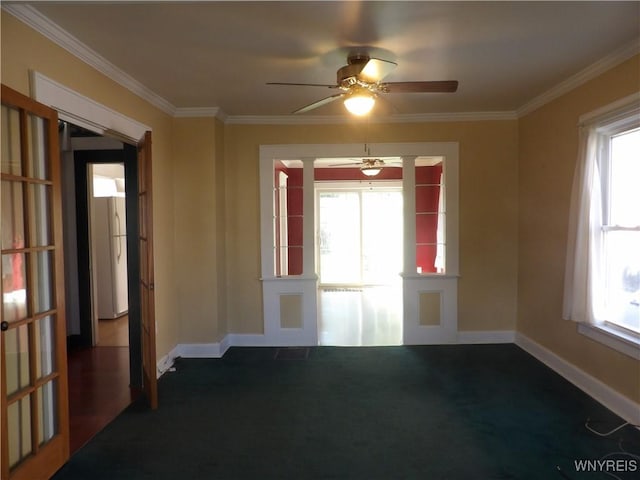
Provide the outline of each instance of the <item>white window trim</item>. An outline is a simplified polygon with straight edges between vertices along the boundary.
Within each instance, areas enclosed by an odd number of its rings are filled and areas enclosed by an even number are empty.
[[[595,324],[579,323],[577,328],[579,333],[588,337],[635,359],[640,361],[640,338],[625,332],[622,329],[611,326],[605,323],[599,324]]]
[[[638,121],[637,116],[640,111],[638,104],[640,100],[640,92],[628,96],[594,111],[581,116],[579,120],[580,125],[603,123],[604,126],[597,129],[598,133],[610,136],[621,132],[633,127]],[[578,332],[617,351],[640,361],[640,337],[608,322],[603,322],[592,324],[582,322],[577,325]]]

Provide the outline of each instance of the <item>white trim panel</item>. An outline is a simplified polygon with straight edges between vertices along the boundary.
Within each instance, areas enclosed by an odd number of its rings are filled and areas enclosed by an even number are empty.
[[[177,348],[178,356],[185,358],[221,358],[229,347],[229,343],[226,336],[221,342],[213,343],[178,344]]]
[[[513,343],[515,342],[516,334],[514,330],[498,330],[494,331],[458,331],[458,344],[496,344]]]
[[[67,87],[35,71],[31,71],[31,95],[37,101],[51,107],[59,112],[59,119],[70,122],[102,135],[105,134],[136,142],[143,137],[145,132],[151,130],[151,128],[74,91]]]
[[[165,373],[170,370],[174,363],[176,358],[179,356],[178,352],[179,348],[179,344],[168,353],[162,357],[157,362],[157,378],[159,378]]]
[[[225,123],[227,116],[219,107],[181,107],[175,109],[174,117],[179,118],[196,118],[200,117],[217,118]]]
[[[266,347],[270,346],[266,340],[265,335],[261,334],[229,334],[224,338],[228,339],[229,345],[233,347]]]
[[[458,342],[457,321],[457,278],[451,277],[423,276],[425,277],[403,277],[403,345],[452,344]],[[420,297],[421,293],[440,293],[440,325],[420,325]]]
[[[573,365],[546,348],[520,333],[517,333],[515,343],[524,350],[549,367],[593,398],[633,425],[640,425],[640,405],[614,390],[612,388]]]
[[[297,279],[291,276],[288,280],[274,279],[263,279],[262,283],[263,289],[263,298],[265,341],[271,346],[314,346],[318,344],[317,325],[317,279]],[[283,328],[281,324],[280,295],[300,295],[302,299],[302,328]]]

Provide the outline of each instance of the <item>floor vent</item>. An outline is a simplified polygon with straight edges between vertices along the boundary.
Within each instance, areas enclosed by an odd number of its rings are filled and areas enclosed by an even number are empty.
[[[281,348],[277,348],[273,359],[282,360],[305,360],[308,358],[310,349],[307,347],[285,347]]]
[[[363,288],[326,288],[322,290],[325,292],[363,292]]]

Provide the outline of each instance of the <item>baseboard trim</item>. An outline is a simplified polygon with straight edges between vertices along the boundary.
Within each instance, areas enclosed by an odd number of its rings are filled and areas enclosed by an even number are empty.
[[[548,349],[520,333],[515,334],[515,344],[530,354],[600,403],[628,422],[634,425],[640,425],[640,405],[617,392],[607,385],[557,355]]]
[[[179,356],[178,351],[179,349],[177,345],[168,353],[160,359],[157,363],[157,371],[156,373],[158,379],[165,373],[173,366],[175,359]]]
[[[229,334],[224,338],[228,339],[230,346],[252,347],[273,346],[268,344],[266,340],[266,336],[262,334]]]
[[[178,344],[177,348],[180,357],[187,358],[221,358],[229,347],[226,337],[221,342],[211,343]]]
[[[493,331],[459,331],[457,344],[490,344],[515,343],[515,331],[511,330],[497,330]]]
[[[162,357],[157,363],[157,376],[158,378],[171,369],[174,363],[176,358],[180,357],[189,358],[221,358],[226,352],[230,346],[229,340],[229,336],[225,336],[222,341],[217,343],[195,344],[178,344],[166,355]]]

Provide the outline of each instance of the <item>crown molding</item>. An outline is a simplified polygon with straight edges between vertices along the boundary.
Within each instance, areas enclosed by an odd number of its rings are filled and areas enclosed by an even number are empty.
[[[216,118],[222,122],[226,123],[228,116],[221,108],[217,107],[179,107],[175,109],[173,116],[177,118],[192,118],[201,117]]]
[[[169,102],[123,71],[77,39],[29,5],[15,4],[4,4],[1,9],[14,16],[53,42],[133,93],[139,96],[161,110],[170,115],[174,115],[176,108]]]
[[[517,111],[518,118],[528,114],[557,98],[565,94],[592,79],[602,74],[634,56],[640,53],[640,38],[636,38],[631,42],[616,50],[563,81],[520,107]]]
[[[402,114],[378,117],[369,117],[367,122],[380,124],[401,123],[449,122],[480,121],[493,121],[516,120],[517,116],[516,112],[510,111],[502,112],[464,112],[442,113],[410,114]],[[295,115],[255,116],[251,115],[229,115],[226,120],[226,124],[253,125],[315,125],[342,124],[362,122],[362,119],[355,119],[351,117],[334,115],[330,116]]]

